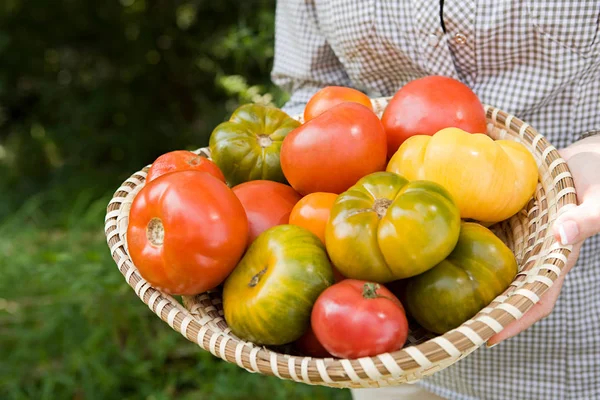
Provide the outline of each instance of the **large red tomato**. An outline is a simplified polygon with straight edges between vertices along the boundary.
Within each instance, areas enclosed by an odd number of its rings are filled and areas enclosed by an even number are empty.
[[[408,324],[404,308],[398,299],[387,289],[379,284],[350,279],[346,279],[327,288],[318,298],[313,308],[311,316],[311,324],[317,339],[330,354],[342,358],[360,358],[398,350],[402,348],[408,336]]]
[[[205,157],[201,156],[190,151],[178,150],[163,154],[156,159],[150,168],[145,181],[149,182],[164,174],[171,172],[189,170],[194,170],[207,172],[225,183],[225,177],[217,165]]]
[[[388,157],[391,158],[403,142],[410,137],[416,135],[433,135],[442,129],[450,127],[456,127],[471,133],[486,133],[486,118],[483,106],[476,94],[468,86],[457,80],[442,76],[428,76],[410,82],[401,88],[391,99],[384,112],[381,119],[386,132],[388,143]]]
[[[243,183],[234,187],[233,191],[241,202],[247,214],[249,226],[248,239],[248,244],[252,243],[258,235],[270,228],[279,225],[288,224],[290,215],[294,206],[302,198],[294,189],[287,185],[273,181],[263,180],[256,180]]]
[[[381,122],[372,110],[359,103],[346,102],[337,105],[294,130],[286,136],[282,145],[280,159],[283,172],[288,181],[295,190],[303,195],[315,192],[326,192],[338,194],[346,190],[364,176],[385,169],[386,161],[386,137]]]
[[[353,102],[361,104],[372,110],[373,108],[369,97],[363,93],[355,89],[346,87],[334,86],[329,86],[320,90],[310,99],[305,108],[304,113],[304,118],[305,122],[310,120],[321,114],[334,106],[343,102]]]
[[[194,295],[216,287],[229,275],[241,257],[246,247],[248,231],[247,217],[240,202],[231,190],[221,181],[210,174],[198,171],[182,171],[163,175],[146,184],[135,197],[130,210],[127,238],[129,253],[133,262],[145,279],[155,287],[167,293],[175,295]]]

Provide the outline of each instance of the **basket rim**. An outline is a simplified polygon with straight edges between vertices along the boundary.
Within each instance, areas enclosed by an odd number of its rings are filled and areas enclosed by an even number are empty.
[[[550,228],[556,216],[577,204],[574,182],[566,164],[554,147],[531,126],[512,115],[492,106],[484,105],[488,123],[500,129],[499,137],[521,141],[533,153],[541,158],[540,169],[546,166],[552,179],[550,184],[537,176],[546,194],[558,192],[546,201],[546,209],[556,207],[553,220],[548,216],[542,241],[538,240],[531,246],[534,253],[527,262],[536,264],[536,274],[529,274],[530,269],[515,287],[518,276],[508,289],[477,314],[457,328],[419,344],[407,346],[398,351],[357,359],[320,358],[287,355],[237,339],[226,330],[219,329],[213,321],[215,317],[224,320],[210,301],[210,291],[184,300],[184,305],[192,304],[191,309],[184,307],[175,298],[157,290],[141,277],[130,258],[126,248],[126,240],[121,233],[127,222],[128,209],[121,208],[127,198],[132,199],[143,186],[148,166],[132,175],[116,191],[108,205],[105,221],[105,233],[112,256],[120,271],[138,296],[154,313],[189,340],[216,356],[248,370],[305,383],[336,387],[368,387],[416,381],[454,363],[478,348],[494,335],[534,306],[555,281],[566,264],[572,245],[562,245],[555,240]],[[211,315],[199,312],[198,302],[207,302]],[[374,106],[386,103],[391,97],[372,99]],[[209,155],[206,149],[197,149],[197,153]],[[541,258],[540,250],[546,251]]]

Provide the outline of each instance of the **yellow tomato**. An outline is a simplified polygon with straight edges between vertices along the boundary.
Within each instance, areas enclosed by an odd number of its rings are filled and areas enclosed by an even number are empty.
[[[491,223],[507,219],[523,208],[534,193],[538,179],[537,163],[531,153],[520,143],[507,140],[494,140],[483,134],[471,134],[457,128],[446,128],[431,136],[414,136],[405,141],[389,162],[387,171],[400,174],[410,180],[428,180],[438,183],[448,190],[459,207],[462,218]]]

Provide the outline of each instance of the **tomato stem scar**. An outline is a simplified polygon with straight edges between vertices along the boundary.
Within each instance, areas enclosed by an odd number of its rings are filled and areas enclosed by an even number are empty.
[[[258,135],[257,139],[260,146],[263,148],[269,147],[272,143],[272,139],[267,135]]]
[[[382,198],[378,199],[374,202],[373,209],[377,214],[380,220],[383,216],[384,216],[388,208],[391,204],[392,200],[385,198]]]
[[[154,246],[158,247],[163,245],[164,241],[164,227],[162,221],[157,217],[151,219],[148,223],[146,231],[148,241]]]
[[[191,158],[188,162],[189,165],[195,166],[200,164],[202,158],[201,156],[198,156]]]
[[[266,273],[267,269],[267,267],[264,268],[264,269],[260,271],[255,275],[253,276],[248,285],[250,287],[255,287],[259,282],[261,277]]]

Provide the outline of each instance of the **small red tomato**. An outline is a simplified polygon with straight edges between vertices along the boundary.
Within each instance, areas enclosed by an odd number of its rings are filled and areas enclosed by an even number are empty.
[[[346,277],[341,274],[337,268],[332,264],[332,268],[334,277],[334,280],[336,283],[346,279]]]
[[[272,227],[279,225],[288,224],[291,211],[301,197],[294,189],[287,185],[273,181],[263,180],[256,180],[243,183],[234,187],[233,191],[241,202],[247,214],[249,226],[248,239],[248,245],[254,241],[261,233]]]
[[[298,350],[300,350],[304,355],[312,357],[323,358],[328,358],[333,357],[323,346],[318,340],[315,335],[311,327],[309,327],[307,331],[295,343]]]
[[[404,308],[398,299],[385,287],[375,283],[351,279],[347,279],[331,286],[321,293],[314,306],[311,316],[311,325],[318,340],[329,353],[337,357],[351,359],[376,355],[401,349],[406,341],[409,328]]]
[[[217,165],[205,157],[201,156],[189,151],[178,150],[166,153],[157,158],[151,166],[146,177],[146,181],[149,182],[164,174],[177,171],[192,170],[207,172],[225,183],[225,179],[223,174]]]
[[[248,229],[247,217],[239,200],[224,183],[210,174],[198,171],[182,171],[163,175],[146,184],[135,197],[131,206],[127,234],[128,250],[132,260],[142,276],[155,287],[167,293],[175,295],[195,295],[214,288],[224,281],[237,264],[246,248]]]
[[[304,122],[308,121],[316,117],[334,106],[344,102],[353,102],[361,104],[372,110],[373,109],[371,101],[367,95],[355,89],[346,87],[334,86],[329,86],[320,90],[310,99],[305,108],[304,113]]]
[[[381,118],[387,137],[387,150],[388,158],[392,157],[403,142],[410,137],[416,135],[432,135],[444,128],[453,127],[459,128],[470,133],[483,133],[487,131],[484,107],[477,96],[468,86],[457,80],[442,76],[429,76],[408,82],[393,97],[388,104]]]

